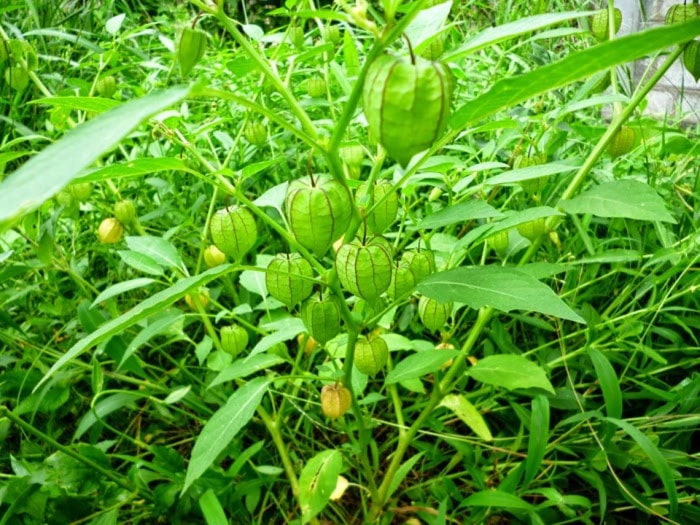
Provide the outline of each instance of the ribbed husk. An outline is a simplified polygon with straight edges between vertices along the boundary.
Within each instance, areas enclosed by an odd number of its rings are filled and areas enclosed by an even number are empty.
[[[696,82],[700,79],[700,41],[696,40],[689,43],[686,47],[683,54],[683,63],[687,70],[694,78]]]
[[[210,224],[210,232],[213,243],[225,254],[231,257],[236,261],[242,258],[257,242],[258,233],[254,215],[246,208],[234,206],[216,212],[212,217]]]
[[[184,77],[188,75],[204,54],[207,43],[206,33],[187,26],[183,31],[178,45],[177,54],[177,59],[180,67],[181,75]]]
[[[298,179],[290,183],[285,200],[285,206],[290,228],[297,241],[303,246],[313,252],[316,256],[321,257],[328,251],[334,241],[338,239],[347,230],[351,216],[352,204],[350,195],[345,186],[338,181],[325,176],[317,176],[313,182],[310,177]]]
[[[349,409],[352,403],[351,392],[345,386],[335,384],[326,385],[322,388],[321,397],[321,407],[324,414],[331,419],[335,419],[345,414]]]
[[[303,303],[301,310],[301,317],[305,327],[311,336],[320,343],[324,344],[334,338],[340,332],[341,322],[340,307],[337,300],[334,296],[328,295],[321,297],[320,294],[315,294]]]
[[[378,239],[364,244],[358,240],[342,245],[339,249],[336,256],[336,270],[339,279],[344,288],[359,297],[371,302],[376,301],[389,286],[391,280],[392,260],[390,253],[385,244]]]
[[[311,295],[313,288],[313,282],[309,280],[314,274],[310,263],[298,253],[278,254],[268,265],[265,276],[267,288],[270,295],[290,308],[299,303]]]
[[[366,224],[370,231],[376,235],[382,234],[395,220],[398,212],[399,202],[399,198],[397,193],[393,191],[393,186],[388,180],[384,180],[374,183],[370,188],[369,183],[365,182],[358,187],[356,195],[356,200],[358,204],[366,209],[371,208],[388,194],[389,195],[380,206],[376,207],[373,212],[365,216]]]
[[[427,250],[410,250],[403,253],[400,260],[400,265],[409,267],[413,272],[416,278],[416,282],[418,283],[434,272],[435,266],[434,256],[433,253]]]
[[[403,297],[415,289],[417,282],[416,277],[412,270],[409,266],[401,265],[396,265],[393,269],[389,288],[387,290],[387,294],[392,300]]]
[[[220,331],[220,338],[222,347],[224,351],[234,356],[236,356],[247,347],[249,340],[248,332],[241,325],[233,325],[222,327]]]
[[[622,126],[613,137],[608,146],[608,153],[614,158],[618,157],[631,151],[634,145],[636,135],[633,129],[625,126]]]
[[[382,55],[369,68],[363,89],[363,104],[370,134],[377,138],[390,156],[399,162],[402,166],[406,166],[414,155],[429,148],[443,132],[449,118],[453,87],[452,74],[444,63],[427,61],[417,56],[415,65],[407,60],[389,55]]]
[[[609,13],[607,8],[598,11],[592,18],[591,23],[591,34],[599,41],[605,41],[609,39]],[[622,21],[622,13],[619,8],[614,8],[614,22],[615,34],[619,31]]]
[[[441,303],[434,299],[423,296],[419,301],[419,316],[423,325],[432,332],[440,330],[446,323],[451,313],[453,305],[451,302]]]
[[[368,375],[373,376],[386,365],[388,358],[388,346],[384,339],[378,335],[370,335],[369,338],[361,336],[357,339],[354,350],[354,363],[359,371]]]
[[[700,5],[694,4],[680,4],[680,3],[671,6],[666,13],[665,22],[667,24],[683,23],[700,17]]]

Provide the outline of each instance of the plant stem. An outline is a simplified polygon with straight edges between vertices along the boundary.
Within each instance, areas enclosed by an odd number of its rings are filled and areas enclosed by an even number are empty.
[[[71,448],[63,445],[14,414],[4,405],[0,407],[0,416],[5,417],[27,432],[35,436],[66,455],[82,463],[111,480],[119,486],[131,493],[136,493],[141,497],[150,500],[152,499],[151,494],[129,483],[128,480],[107,469],[103,466],[82,455]]]

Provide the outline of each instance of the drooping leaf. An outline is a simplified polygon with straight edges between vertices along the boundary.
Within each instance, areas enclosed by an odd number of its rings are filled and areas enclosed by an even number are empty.
[[[532,481],[539,470],[546,451],[547,444],[549,437],[549,431],[550,411],[548,398],[544,396],[540,395],[534,397],[531,404],[530,435],[528,442],[527,456],[525,464],[525,472],[522,484],[524,488]]]
[[[562,201],[558,204],[564,211],[574,214],[590,214],[602,217],[617,217],[641,220],[667,222],[675,224],[676,220],[666,209],[664,201],[655,190],[645,183],[633,180],[615,180],[595,186],[567,201]]]
[[[183,270],[184,264],[176,248],[168,241],[160,237],[150,236],[128,236],[125,239],[127,245],[132,251],[146,255],[161,265],[167,268]]]
[[[216,411],[202,429],[195,442],[186,474],[182,494],[212,465],[218,456],[245,425],[250,421],[269,385],[269,379],[262,377],[251,380],[236,390],[229,398],[225,405]]]
[[[70,131],[61,139],[47,147],[40,153],[29,160],[0,183],[0,233],[4,230],[12,220],[21,214],[34,210],[64,187],[82,171],[93,163],[103,154],[114,147],[140,123],[148,117],[185,98],[190,92],[190,87],[174,87],[161,91],[157,91],[138,99],[133,100],[104,113]]]
[[[480,438],[486,441],[492,441],[493,437],[487,424],[480,412],[477,409],[464,395],[458,394],[449,394],[441,400],[440,405],[450,410],[461,420]]]
[[[450,350],[444,349],[437,351],[423,351],[412,354],[405,358],[396,365],[386,377],[386,385],[421,377],[426,374],[436,371],[446,362],[459,354],[458,350]]]
[[[302,514],[302,524],[307,523],[319,513],[327,504],[336,486],[342,467],[342,456],[338,450],[326,450],[317,454],[309,460],[302,470],[299,479],[299,502]]]
[[[467,374],[478,381],[491,385],[505,388],[509,390],[520,389],[538,388],[554,394],[554,390],[543,369],[538,365],[519,355],[492,355],[479,360],[475,365],[468,369]]]
[[[507,312],[514,310],[522,310],[547,314],[585,324],[584,319],[576,313],[568,306],[547,286],[528,274],[515,269],[497,266],[481,266],[479,267],[460,267],[431,275],[421,282],[417,288],[420,293],[443,302],[453,302],[462,303],[476,309],[488,306]]]

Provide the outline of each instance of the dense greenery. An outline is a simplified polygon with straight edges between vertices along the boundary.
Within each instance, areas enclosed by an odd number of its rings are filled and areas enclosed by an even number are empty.
[[[692,436],[697,433],[700,383],[700,142],[697,124],[681,126],[682,114],[653,118],[643,112],[647,94],[700,30],[698,19],[617,39],[606,15],[591,36],[592,13],[567,0],[442,2],[428,0],[365,2],[157,2],[149,1],[59,2],[14,0],[0,10],[0,392],[0,524],[117,523],[698,523],[698,459]],[[450,119],[435,137],[404,117],[387,125],[385,111],[399,113],[403,84],[367,86],[386,78],[369,67],[385,51],[405,61],[420,54],[445,62],[427,76],[450,70],[451,83],[432,87],[439,103],[452,94]],[[658,69],[639,80],[630,73],[634,59],[656,57]],[[339,232],[311,229],[327,202]],[[404,160],[406,144],[428,133],[430,148]],[[310,187],[325,192],[309,209],[299,197]]]

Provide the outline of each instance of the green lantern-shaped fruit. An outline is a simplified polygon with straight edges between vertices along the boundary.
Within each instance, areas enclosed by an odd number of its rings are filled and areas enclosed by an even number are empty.
[[[343,287],[358,297],[362,298],[371,303],[376,302],[384,291],[388,290],[391,280],[392,258],[386,244],[375,239],[364,242],[357,240],[341,245],[336,255],[336,272]]]
[[[683,64],[688,71],[694,78],[696,82],[700,79],[700,41],[695,40],[686,45],[683,55]]]
[[[93,188],[92,183],[88,182],[82,183],[75,183],[68,186],[68,190],[71,195],[79,202],[86,202],[92,194]]]
[[[486,239],[487,244],[501,256],[504,255],[508,248],[509,244],[509,239],[508,232],[506,230],[495,233]]]
[[[340,333],[341,321],[340,305],[337,298],[328,294],[322,296],[319,294],[315,294],[302,304],[301,313],[301,317],[304,324],[311,337],[323,345]]]
[[[438,37],[430,43],[428,47],[424,49],[421,55],[425,59],[433,61],[440,58],[444,52],[444,42],[442,38]]]
[[[259,147],[265,145],[267,138],[267,130],[264,124],[258,121],[250,121],[244,126],[243,134],[246,140],[251,144]]]
[[[288,37],[290,42],[299,50],[304,47],[305,40],[305,36],[303,28],[299,27],[290,27],[288,31]]]
[[[247,330],[239,325],[236,324],[228,326],[222,327],[220,334],[221,345],[224,351],[234,356],[236,356],[247,347],[249,340],[249,336]]]
[[[341,38],[341,34],[339,26],[335,25],[327,25],[323,31],[323,35],[324,41],[334,44],[337,44]]]
[[[348,228],[351,216],[352,204],[350,195],[347,189],[341,182],[326,176],[317,176],[316,178],[308,177],[291,182],[287,191],[285,202],[286,213],[290,228],[297,241],[303,246],[319,257],[323,256],[331,246]]]
[[[452,74],[444,63],[427,61],[419,57],[414,62],[388,55],[382,55],[369,68],[363,89],[363,99],[364,113],[368,122],[370,134],[377,138],[389,155],[405,167],[414,155],[429,148],[438,139],[445,129],[450,113],[453,85]]]
[[[205,52],[207,43],[207,38],[205,33],[190,27],[186,27],[183,31],[177,49],[177,58],[182,76],[186,77],[200,60],[203,56]]]
[[[324,79],[320,77],[313,77],[306,80],[306,86],[308,95],[314,98],[319,98],[325,96],[327,87],[326,83]]]
[[[700,5],[695,3],[690,4],[684,2],[684,4],[676,4],[671,6],[666,13],[665,22],[667,25],[687,22],[700,17]]]
[[[522,169],[533,166],[545,164],[546,162],[546,156],[542,155],[517,155],[513,161],[513,169]],[[530,195],[538,193],[544,185],[546,178],[544,177],[539,177],[537,178],[520,181],[521,186],[526,193]]]
[[[410,267],[415,276],[417,284],[434,272],[435,268],[435,262],[433,253],[426,250],[410,250],[403,253],[400,260],[400,265]]]
[[[398,212],[399,200],[397,193],[393,190],[393,186],[388,180],[381,180],[370,186],[371,190],[368,182],[361,184],[356,193],[356,201],[363,209],[368,209],[372,207],[381,200],[384,199],[382,203],[378,206],[369,214],[365,216],[366,225],[372,233],[379,235],[385,231],[395,220]],[[386,199],[383,198],[388,195]]]
[[[359,371],[372,377],[387,364],[389,352],[387,344],[381,336],[372,334],[369,337],[359,336],[354,347],[354,363]]]
[[[246,208],[232,206],[218,211],[211,217],[210,230],[212,241],[220,251],[238,261],[256,244],[258,235],[257,226],[253,214]]]
[[[347,412],[351,406],[352,402],[352,396],[350,390],[343,386],[338,384],[326,385],[322,388],[321,397],[321,407],[325,416],[331,419],[339,418]]]
[[[635,142],[636,135],[633,129],[625,126],[623,126],[616,132],[608,146],[608,152],[614,159],[631,151]]]
[[[208,268],[212,268],[219,265],[225,263],[226,255],[214,245],[210,245],[204,250],[203,255],[204,261]]]
[[[136,209],[133,201],[126,199],[119,201],[114,205],[114,216],[123,224],[127,225],[132,223],[136,218]]]
[[[6,68],[4,74],[6,83],[13,89],[17,91],[23,91],[27,86],[29,82],[29,75],[26,69],[20,66],[14,66]]]
[[[601,42],[609,39],[609,13],[607,8],[599,11],[592,17],[591,24],[591,32],[594,37],[597,40]],[[615,34],[619,31],[622,21],[622,13],[619,8],[614,8],[614,30]]]
[[[99,242],[105,244],[113,244],[119,242],[123,235],[124,229],[121,223],[115,218],[106,218],[99,225],[97,234]]]
[[[418,309],[420,318],[423,325],[431,332],[435,332],[441,329],[448,320],[452,310],[453,305],[451,302],[441,303],[434,299],[424,296],[420,298]]]
[[[387,291],[387,295],[393,300],[403,297],[412,291],[416,287],[417,281],[416,277],[412,270],[409,266],[399,264],[393,267],[390,285]]]
[[[265,276],[266,283],[269,294],[290,308],[298,304],[311,295],[313,288],[313,282],[309,279],[313,278],[313,270],[309,262],[296,252],[291,254],[278,254],[268,265]]]
[[[543,235],[546,231],[546,226],[544,217],[540,217],[531,221],[523,223],[517,225],[517,230],[520,235],[529,240],[533,242]]]
[[[112,97],[116,91],[116,80],[114,76],[109,75],[99,79],[96,83],[95,88],[98,94],[103,97],[108,98]]]

